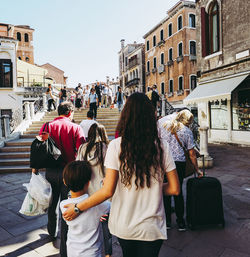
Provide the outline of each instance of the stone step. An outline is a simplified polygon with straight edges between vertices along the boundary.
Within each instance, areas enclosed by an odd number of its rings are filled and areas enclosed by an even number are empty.
[[[21,141],[23,139],[20,139],[20,141],[12,141],[6,142],[6,144],[4,144],[8,147],[9,146],[20,146],[18,147],[23,146],[30,146],[33,140],[29,138],[25,140],[28,140],[26,141]]]
[[[31,167],[30,169],[29,165],[23,165],[21,166],[8,166],[0,167],[0,174],[9,173],[14,173],[27,172],[31,172]]]
[[[15,147],[11,146],[13,147],[4,147],[0,148],[0,153],[6,153],[11,152],[9,153],[16,152],[14,153],[21,152],[29,152],[30,150],[30,146],[13,146]]]
[[[0,159],[13,159],[28,158],[30,157],[30,152],[2,152],[4,153],[0,153]]]
[[[30,159],[28,158],[21,158],[19,159],[0,159],[0,167],[3,166],[18,166],[29,165],[30,161]]]

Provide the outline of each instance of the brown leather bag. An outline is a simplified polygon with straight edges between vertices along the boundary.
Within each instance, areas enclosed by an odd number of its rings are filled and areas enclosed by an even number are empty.
[[[185,169],[184,178],[188,177],[196,173],[196,169],[191,160],[189,154],[188,150],[184,147],[183,146],[177,135],[177,133],[174,134],[179,144],[182,148],[183,149],[186,161],[186,165]]]

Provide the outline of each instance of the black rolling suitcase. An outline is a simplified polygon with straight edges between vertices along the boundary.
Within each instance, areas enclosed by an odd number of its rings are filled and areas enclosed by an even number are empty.
[[[224,228],[225,223],[224,218],[221,184],[217,178],[205,176],[204,163],[204,155],[203,157],[203,170],[204,176],[200,178],[195,177],[188,179],[187,184],[186,190],[187,194],[186,207],[186,220],[189,228],[194,229],[201,226],[217,225],[221,224]]]

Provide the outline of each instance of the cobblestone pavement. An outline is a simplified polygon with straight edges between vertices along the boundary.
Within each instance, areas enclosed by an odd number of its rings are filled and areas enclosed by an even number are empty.
[[[226,145],[209,145],[209,153],[214,159],[214,168],[207,171],[207,175],[219,178],[222,184],[226,225],[224,229],[218,227],[210,228],[205,228],[195,231],[178,232],[175,226],[168,233],[168,240],[165,241],[161,249],[160,257],[245,257],[250,256],[250,148]],[[0,256],[30,256],[34,257],[39,256],[59,256],[59,239],[52,244],[47,237],[46,225],[47,219],[46,215],[35,217],[27,217],[22,215],[18,212],[26,193],[22,184],[28,182],[30,178],[30,174],[23,173],[21,174],[8,174],[0,175]],[[121,257],[122,255],[118,242],[114,238],[113,247],[114,252],[113,257]],[[172,220],[174,220],[174,213]]]

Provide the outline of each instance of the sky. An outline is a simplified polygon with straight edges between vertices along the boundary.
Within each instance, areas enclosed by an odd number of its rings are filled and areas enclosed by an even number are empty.
[[[107,75],[111,78],[116,78],[119,72],[118,59],[118,53],[121,47],[120,40],[125,38],[125,44],[135,42],[140,43],[144,43],[143,36],[166,16],[166,11],[178,2],[177,0],[85,0],[12,0],[5,1],[1,0],[1,6],[0,23],[7,23],[15,25],[28,25],[35,29],[33,36],[34,53],[35,63],[41,65],[48,62],[63,70],[68,78],[68,86],[72,87],[76,86],[78,82],[85,84],[97,81],[105,81]]]

